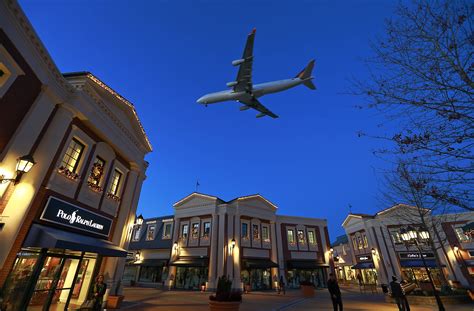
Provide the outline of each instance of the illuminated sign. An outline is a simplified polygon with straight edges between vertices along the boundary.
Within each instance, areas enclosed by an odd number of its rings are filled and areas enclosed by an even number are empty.
[[[372,259],[371,255],[360,255],[362,256],[357,256],[357,260],[361,262],[364,261],[371,261]]]
[[[401,259],[421,259],[420,254],[421,253],[415,252],[406,252],[402,253],[399,253],[400,260]],[[423,252],[423,258],[427,259],[431,259],[434,258],[434,254],[430,252]]]

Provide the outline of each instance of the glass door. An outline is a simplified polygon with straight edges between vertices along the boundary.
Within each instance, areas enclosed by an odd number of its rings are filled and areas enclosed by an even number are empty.
[[[69,294],[73,286],[74,279],[79,265],[80,259],[74,258],[68,258],[53,256],[47,256],[45,260],[31,298],[29,304],[28,310],[65,310],[66,305]]]

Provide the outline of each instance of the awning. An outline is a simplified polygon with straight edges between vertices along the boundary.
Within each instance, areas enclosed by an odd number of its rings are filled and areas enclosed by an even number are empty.
[[[373,269],[375,268],[373,262],[360,262],[353,266],[352,265],[352,269]]]
[[[415,260],[401,260],[400,263],[401,267],[419,267],[423,268],[424,266],[423,262],[421,259],[417,259]],[[436,261],[433,259],[425,259],[426,265],[429,268],[437,268]],[[445,267],[445,265],[442,265],[442,267]]]
[[[466,266],[470,267],[474,267],[474,260],[465,260],[465,262]]]
[[[275,263],[269,259],[264,258],[266,259],[254,258],[256,259],[242,259],[242,265],[244,268],[251,269],[257,269],[261,268],[265,269],[267,268],[278,267],[278,264]]]
[[[168,260],[166,259],[143,259],[145,260],[133,262],[135,265],[148,266],[166,266],[168,262]]]
[[[37,224],[33,224],[24,242],[23,247],[30,247],[51,248],[60,249],[68,249],[70,250],[97,253],[104,256],[111,257],[127,257],[127,251],[108,241],[61,230]]]
[[[288,262],[287,260],[287,265],[288,269],[316,269],[322,267],[328,267],[329,265],[317,262],[318,261],[312,260],[289,260]]]
[[[209,263],[209,258],[205,257],[206,258],[196,257],[191,257],[187,258],[179,258],[179,259],[169,264],[172,266],[191,267],[208,267]]]

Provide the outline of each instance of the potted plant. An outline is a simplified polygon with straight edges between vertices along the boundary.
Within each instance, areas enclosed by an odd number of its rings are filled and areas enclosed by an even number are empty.
[[[216,292],[214,295],[209,295],[209,311],[220,311],[225,310],[234,311],[238,311],[242,300],[242,295],[240,291],[231,291],[232,281],[228,279],[224,276],[221,276],[218,281]]]
[[[315,290],[314,283],[313,283],[309,281],[302,281],[300,282],[300,286],[303,296],[306,297],[313,297],[315,293]]]
[[[114,290],[114,295],[109,295],[107,299],[106,309],[119,309],[122,301],[123,301],[124,297],[125,296],[121,295],[118,294],[120,290],[121,282],[122,281],[118,280],[116,286]]]

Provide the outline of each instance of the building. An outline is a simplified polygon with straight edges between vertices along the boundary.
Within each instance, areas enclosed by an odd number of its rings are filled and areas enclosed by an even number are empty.
[[[88,296],[88,292],[94,279],[99,273],[104,275],[111,293],[118,294],[129,241],[135,217],[135,212],[147,166],[144,156],[152,150],[133,105],[90,72],[61,74],[16,1],[0,1],[0,108],[0,181],[0,302],[9,310],[65,309],[80,305]]]
[[[174,204],[175,216],[146,219],[141,226],[136,226],[133,235],[136,239],[130,245],[130,250],[134,252],[135,262],[129,264],[128,280],[133,279],[141,284],[145,281],[152,286],[150,279],[139,272],[151,265],[161,265],[160,260],[168,260],[167,266],[163,263],[160,271],[155,272],[155,285],[164,285],[171,288],[199,290],[203,286],[209,289],[214,289],[220,276],[228,276],[233,282],[233,289],[263,290],[276,288],[278,279],[283,276],[288,287],[299,287],[299,282],[305,280],[312,281],[318,286],[325,286],[329,271],[334,264],[329,252],[329,239],[326,219],[308,218],[276,215],[277,206],[262,196],[257,194],[225,201],[215,196],[198,193],[192,193]],[[173,247],[167,249],[171,242]],[[140,270],[133,267],[139,265]],[[167,234],[172,230],[171,237]]]
[[[349,214],[342,225],[346,232],[353,255],[354,264],[353,268],[357,275],[361,275],[364,284],[388,284],[392,276],[419,283],[428,279],[428,277],[418,250],[414,245],[407,245],[401,240],[400,229],[409,226],[417,228],[421,227],[417,207],[399,204],[373,215],[363,214]],[[435,245],[436,250],[442,264],[441,270],[436,263],[435,254],[429,246],[421,244],[422,254],[434,280],[435,285],[440,285],[441,272],[452,285],[473,288],[474,282],[473,274],[474,258],[474,242],[463,228],[474,222],[474,212],[439,215],[431,215],[428,210],[425,217],[430,225],[429,234]],[[432,230],[434,225],[436,231]]]
[[[335,241],[331,245],[335,266],[336,275],[340,283],[354,283],[356,279],[355,278],[354,271],[352,268],[354,264],[352,251],[348,241],[347,235],[342,235],[337,237]]]

